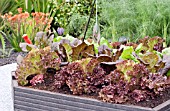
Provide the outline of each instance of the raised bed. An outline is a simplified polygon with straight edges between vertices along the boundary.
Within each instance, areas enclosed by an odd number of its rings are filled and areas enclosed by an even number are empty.
[[[14,97],[14,109],[17,111],[23,110],[32,111],[170,111],[170,100],[167,101],[154,108],[147,108],[138,106],[128,105],[115,104],[105,103],[98,100],[69,95],[57,93],[48,92],[48,91],[37,90],[35,89],[18,86],[17,82],[15,81],[13,81]]]

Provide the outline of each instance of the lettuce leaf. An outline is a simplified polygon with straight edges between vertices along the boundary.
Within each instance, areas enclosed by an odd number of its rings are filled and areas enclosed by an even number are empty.
[[[109,47],[109,48],[113,48],[112,47],[109,42],[106,38],[102,37],[100,40],[100,45],[105,45]]]
[[[120,57],[120,59],[127,60],[132,60],[136,62],[138,62],[138,60],[134,57],[132,53],[134,52],[134,50],[132,46],[125,46],[122,53]]]
[[[170,57],[170,47],[166,48],[162,50],[162,54],[167,55],[169,55]]]

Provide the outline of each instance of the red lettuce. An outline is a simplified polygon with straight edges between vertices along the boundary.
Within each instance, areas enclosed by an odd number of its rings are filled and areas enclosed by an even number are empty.
[[[73,62],[71,63],[67,66],[63,67],[60,71],[55,74],[55,85],[57,88],[61,88],[64,84],[68,85],[70,89],[73,93],[74,94],[90,93],[95,92],[99,92],[100,88],[104,82],[105,73],[101,67],[99,65],[98,61],[95,59],[88,58]]]
[[[52,52],[50,47],[46,47],[42,49],[32,49],[25,58],[24,57],[20,64],[19,63],[16,71],[16,76],[19,84],[22,85],[27,85],[27,84],[29,81],[27,79],[28,76],[39,74],[44,74],[46,73],[48,68],[53,68],[51,69],[59,70],[60,68],[60,61],[61,63],[60,59],[56,53],[56,52],[53,51]]]
[[[30,80],[30,83],[35,86],[36,85],[39,83],[45,82],[44,81],[44,75],[43,74],[39,74],[35,76]]]
[[[109,85],[104,86],[99,93],[99,96],[105,101],[110,102],[121,103],[131,99],[131,98],[137,101],[137,102],[145,100],[148,96],[154,97],[154,95],[159,94],[166,87],[165,84],[167,79],[166,76],[156,73],[149,73],[149,71],[145,65],[144,64],[136,63],[130,60],[126,60],[122,62],[117,64],[116,65],[117,69],[111,72],[110,74],[105,77],[105,82]]]

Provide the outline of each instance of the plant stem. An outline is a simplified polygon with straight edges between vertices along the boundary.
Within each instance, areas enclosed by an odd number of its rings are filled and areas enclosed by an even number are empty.
[[[84,42],[86,35],[87,31],[90,21],[92,15],[94,10],[94,5],[96,1],[97,0],[93,0],[95,1],[93,2],[91,12],[87,23],[84,35],[83,40]]]

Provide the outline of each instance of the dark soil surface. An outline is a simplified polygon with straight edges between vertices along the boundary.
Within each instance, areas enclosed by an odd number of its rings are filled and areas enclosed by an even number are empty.
[[[153,98],[155,99],[149,98],[146,99],[148,100],[137,102],[133,99],[129,100],[125,103],[122,104],[131,105],[135,105],[145,107],[153,108],[170,99],[170,87],[168,87],[160,94],[162,95],[158,95]],[[60,89],[56,89],[53,83],[53,80],[51,79],[49,80],[44,80],[47,82],[40,84],[35,85],[37,86],[27,86],[29,87],[37,89],[50,91],[52,92],[56,92],[64,94],[73,95],[68,86],[66,85]],[[90,98],[97,99],[101,101],[102,101],[101,98],[98,97],[99,95],[95,93],[89,95],[87,94],[79,95],[75,95],[78,96]]]

